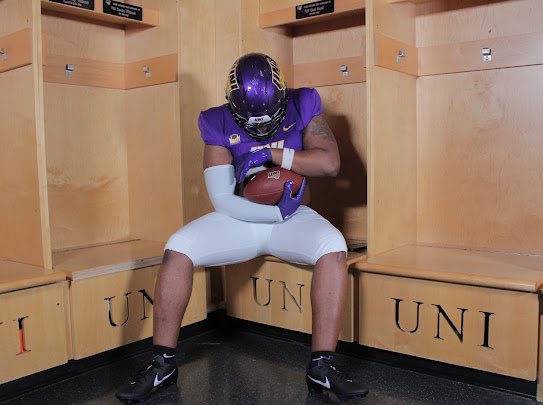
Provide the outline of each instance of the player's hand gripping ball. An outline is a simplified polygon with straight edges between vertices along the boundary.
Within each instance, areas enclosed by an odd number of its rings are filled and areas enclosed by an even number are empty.
[[[243,196],[249,200],[256,203],[270,205],[277,205],[282,197],[285,187],[286,181],[292,181],[292,196],[296,196],[305,177],[292,171],[278,167],[274,167],[262,171],[253,176],[245,186],[243,190]]]
[[[262,166],[267,163],[272,161],[272,156],[271,152],[269,148],[264,148],[253,152],[246,156],[244,160],[240,165],[236,165],[236,179],[238,183],[242,183],[246,178],[248,171],[252,168]]]

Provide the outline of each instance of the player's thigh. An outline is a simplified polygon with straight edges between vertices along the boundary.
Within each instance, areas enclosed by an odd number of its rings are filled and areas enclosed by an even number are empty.
[[[340,231],[336,228],[327,220],[309,207],[301,206],[294,216],[284,222],[275,225],[269,239],[268,248],[269,253],[286,261],[304,264],[314,265],[320,257],[326,254],[334,252],[347,251],[347,247],[343,236]]]
[[[258,252],[258,246],[251,223],[237,220],[217,212],[213,212],[196,219],[180,229],[171,236],[164,248],[185,254],[190,258],[195,266],[209,266],[229,264],[245,261],[255,257]]]

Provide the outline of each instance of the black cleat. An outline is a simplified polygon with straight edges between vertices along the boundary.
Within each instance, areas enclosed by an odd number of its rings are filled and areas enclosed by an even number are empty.
[[[143,402],[155,389],[177,383],[178,373],[177,365],[172,365],[165,363],[164,358],[159,355],[155,355],[145,368],[141,370],[127,383],[116,393],[116,397],[122,401],[135,402]]]
[[[321,393],[324,391],[330,391],[339,399],[343,401],[365,397],[369,391],[368,389],[360,386],[353,382],[346,373],[338,370],[332,361],[332,356],[320,356],[311,360],[306,371],[306,382],[309,390]]]

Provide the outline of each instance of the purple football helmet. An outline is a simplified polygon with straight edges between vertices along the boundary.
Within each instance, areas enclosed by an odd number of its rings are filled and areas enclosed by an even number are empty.
[[[232,66],[226,84],[226,98],[228,102],[228,106],[237,124],[244,129],[254,140],[265,140],[271,138],[280,126],[285,116],[287,102],[286,95],[287,85],[277,64],[272,58],[260,53],[249,53],[239,58]]]

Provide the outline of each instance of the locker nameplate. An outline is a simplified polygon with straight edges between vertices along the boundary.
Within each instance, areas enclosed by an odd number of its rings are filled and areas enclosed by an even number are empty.
[[[94,10],[94,0],[48,0],[51,2],[58,3],[66,5],[85,9],[90,10]]]
[[[142,8],[137,6],[116,1],[110,0],[103,0],[103,13],[108,14],[135,20],[142,21],[143,17]]]
[[[310,17],[326,14],[334,12],[334,0],[323,0],[296,6],[296,19],[300,19]]]

